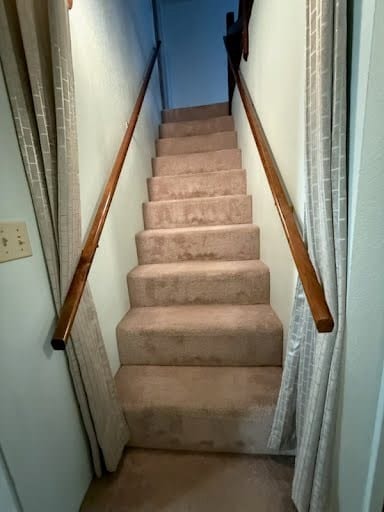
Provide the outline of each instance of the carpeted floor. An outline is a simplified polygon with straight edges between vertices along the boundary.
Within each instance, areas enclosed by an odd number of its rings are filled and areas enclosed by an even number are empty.
[[[174,452],[151,450],[134,449],[127,451],[117,473],[92,482],[81,508],[81,512],[252,512],[292,512],[296,510],[290,498],[294,459],[290,457],[255,456]]]

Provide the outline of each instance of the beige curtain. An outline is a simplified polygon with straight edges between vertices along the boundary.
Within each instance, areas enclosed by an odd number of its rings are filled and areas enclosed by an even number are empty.
[[[59,311],[81,251],[81,223],[74,90],[68,14],[65,0],[0,0],[0,58],[6,82],[21,152],[36,214],[56,308]],[[79,309],[67,350],[68,361],[85,428],[88,436],[95,472],[100,476],[104,467],[111,472],[115,470],[128,439],[128,430],[121,407],[118,401],[90,290],[86,288]]]
[[[306,73],[306,126],[305,227],[310,255],[320,277],[335,324],[333,332],[328,334],[318,334],[301,285],[297,287],[288,341],[282,384],[269,443],[270,447],[277,450],[296,448],[296,462],[292,496],[299,512],[328,512],[333,443],[334,437],[341,355],[343,344],[345,322],[347,231],[346,113],[347,109],[346,40],[347,36],[346,13],[346,0],[307,0]]]

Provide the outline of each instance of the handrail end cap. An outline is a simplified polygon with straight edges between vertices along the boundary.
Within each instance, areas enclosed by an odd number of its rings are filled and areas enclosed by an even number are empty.
[[[321,319],[316,322],[316,326],[319,333],[329,333],[333,331],[334,326],[334,322],[332,317],[326,317]]]
[[[53,349],[57,351],[61,351],[65,350],[66,344],[64,340],[62,339],[53,338],[51,342],[51,345]]]

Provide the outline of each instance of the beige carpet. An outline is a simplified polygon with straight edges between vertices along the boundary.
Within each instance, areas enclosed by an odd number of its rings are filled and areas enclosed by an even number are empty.
[[[81,512],[250,512],[292,512],[296,510],[290,499],[291,485],[293,474],[293,458],[285,457],[252,456],[175,452],[153,450],[132,449],[127,452],[117,473],[92,482],[81,508]]]
[[[139,448],[256,454],[269,454],[267,443],[281,382],[283,342],[282,324],[270,304],[270,274],[268,266],[260,260],[260,229],[252,223],[252,197],[247,195],[246,180],[233,119],[228,113],[228,103],[218,104],[164,111],[156,145],[156,157],[152,160],[153,176],[148,179],[149,200],[143,204],[144,230],[136,234],[138,265],[129,272],[127,279],[130,309],[116,328],[121,367],[116,377],[117,390],[130,428],[130,446]]]

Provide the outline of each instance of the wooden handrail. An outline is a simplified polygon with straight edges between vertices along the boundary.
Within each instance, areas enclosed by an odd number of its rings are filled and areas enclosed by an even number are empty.
[[[228,94],[229,110],[229,114],[231,114],[231,107],[233,94],[235,87],[235,80],[232,72],[229,65],[228,66],[228,71],[227,69],[228,79]],[[228,12],[226,15],[226,25],[227,33],[232,25],[235,23],[234,12]]]
[[[145,95],[160,48],[161,42],[159,41],[155,47],[148,66],[124,136],[108,179],[106,184],[90,229],[76,268],[64,302],[60,312],[56,328],[51,343],[52,347],[56,350],[64,350],[77,312],[91,266],[108,213],[118,182],[129,146],[134,132],[141,109]]]
[[[323,288],[319,281],[297,224],[295,216],[281,180],[279,170],[270,146],[241,71],[235,68],[225,40],[229,63],[243,103],[253,136],[256,143],[265,172],[284,230],[305,294],[318,332],[331,332],[334,326],[334,322],[327,304]]]

